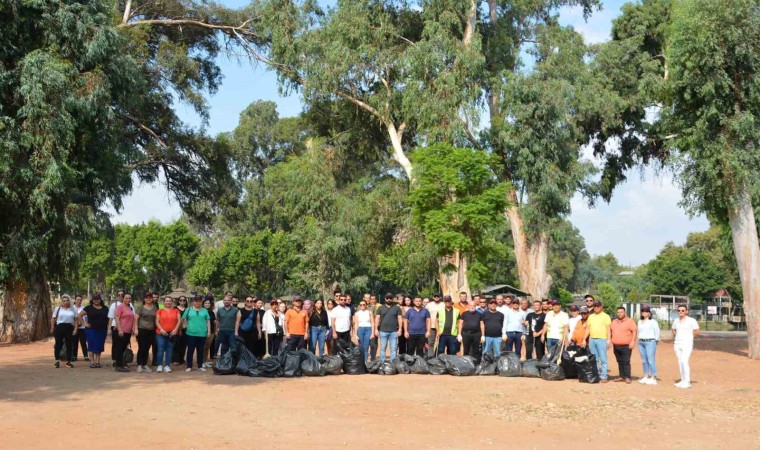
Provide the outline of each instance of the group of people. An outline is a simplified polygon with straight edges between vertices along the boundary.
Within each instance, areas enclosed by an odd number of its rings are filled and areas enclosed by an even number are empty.
[[[337,291],[328,301],[293,298],[291,308],[281,299],[273,299],[266,309],[262,299],[249,296],[242,303],[229,291],[216,303],[212,294],[194,295],[191,307],[183,295],[175,300],[167,295],[160,305],[158,293],[147,293],[139,306],[134,307],[131,294],[120,291],[111,306],[106,308],[100,295],[93,295],[88,306],[82,306],[82,296],[77,296],[73,305],[69,296],[64,295],[60,306],[54,310],[51,326],[55,339],[55,367],[60,367],[64,345],[66,367],[73,367],[78,343],[91,367],[99,369],[107,335],[111,333],[113,366],[117,372],[128,372],[126,357],[130,354],[133,334],[137,342],[136,368],[138,372],[149,372],[153,366],[157,372],[172,372],[171,365],[185,364],[187,372],[193,370],[193,358],[198,370],[205,371],[213,359],[229,350],[237,338],[258,358],[288,350],[307,349],[319,356],[336,353],[338,340],[359,345],[366,361],[394,359],[401,353],[430,357],[443,353],[469,355],[478,358],[485,352],[497,357],[503,352],[516,352],[523,359],[540,359],[559,345],[574,345],[588,350],[596,359],[602,384],[608,382],[608,349],[613,350],[620,372],[616,382],[631,383],[631,354],[637,347],[643,362],[643,375],[638,382],[645,384],[657,384],[656,350],[660,340],[660,328],[648,306],[642,306],[639,323],[627,317],[625,308],[618,308],[614,319],[604,312],[602,303],[589,294],[584,297],[584,306],[571,305],[567,314],[558,300],[532,301],[499,295],[493,298],[461,292],[456,304],[450,296],[433,295],[433,299],[386,294],[380,303],[375,295],[365,294],[355,307],[350,295]],[[677,388],[691,387],[689,361],[699,324],[687,315],[687,307],[678,306],[679,318],[673,322],[674,345],[681,375]]]

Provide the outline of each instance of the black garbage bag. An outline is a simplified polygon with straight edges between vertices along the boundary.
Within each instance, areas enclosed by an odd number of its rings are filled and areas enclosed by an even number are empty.
[[[532,360],[527,360],[522,363],[522,376],[524,377],[537,378],[541,377],[539,368],[537,366],[539,360],[531,359]]]
[[[401,354],[393,362],[395,366],[398,373],[401,374],[411,374],[411,366],[414,362],[414,358],[412,356],[405,354]]]
[[[433,357],[426,360],[429,369],[429,373],[433,375],[443,375],[447,373],[446,364],[441,360],[437,357]]]
[[[366,363],[366,366],[368,373],[373,374],[377,374],[379,370],[382,363],[379,359],[375,359]]]
[[[382,375],[394,375],[398,374],[395,363],[390,361],[386,361],[386,362],[381,363],[378,373]]]
[[[586,354],[585,349],[582,348],[576,345],[571,345],[566,348],[562,353],[561,360],[560,364],[565,374],[566,379],[574,379],[578,378],[577,371],[575,365],[574,358],[582,356]]]
[[[257,361],[248,372],[247,375],[253,377],[261,377],[274,378],[283,376],[282,359],[281,355],[279,355]]]
[[[342,373],[343,365],[343,360],[339,356],[327,355],[318,358],[319,361],[324,371],[328,375],[339,375]]]
[[[540,374],[542,379],[548,381],[560,381],[565,379],[565,375],[562,367],[558,364],[554,363],[550,363],[546,368],[540,370]]]
[[[364,374],[368,373],[365,365],[363,353],[360,347],[351,343],[347,343],[341,340],[337,340],[334,344],[338,346],[338,356],[343,360],[343,372],[351,375]]]
[[[288,351],[281,355],[281,361],[283,372],[283,377],[298,377],[302,376],[301,367],[301,353],[292,351]]]
[[[476,374],[476,359],[471,356],[442,355],[444,354],[438,356],[439,359],[444,362],[448,374],[456,376],[471,376]]]
[[[228,375],[235,374],[235,367],[237,362],[233,356],[234,354],[232,350],[230,349],[213,365],[212,369],[215,375]]]
[[[238,375],[247,376],[250,369],[256,364],[257,360],[251,351],[245,346],[241,346],[238,351],[239,355],[238,361],[235,366],[235,371]]]
[[[417,355],[413,357],[414,361],[411,366],[410,370],[412,374],[430,374],[430,370],[427,361],[421,356]]]
[[[522,376],[522,367],[519,355],[513,352],[508,352],[500,356],[498,360],[498,375],[504,377],[518,377]]]
[[[574,362],[579,382],[595,384],[600,382],[600,378],[598,370],[597,363],[595,356],[591,354],[579,356],[574,359]]]
[[[482,355],[481,360],[476,369],[476,375],[497,375],[498,371],[498,363],[496,359],[491,352]]]
[[[545,354],[541,359],[538,364],[538,368],[541,369],[548,368],[550,364],[556,364],[560,362],[560,354],[563,348],[558,344],[552,349],[551,353]]]
[[[318,359],[313,353],[303,350],[298,352],[301,354],[301,362],[300,366],[302,374],[305,376],[325,376],[326,374],[321,364]]]

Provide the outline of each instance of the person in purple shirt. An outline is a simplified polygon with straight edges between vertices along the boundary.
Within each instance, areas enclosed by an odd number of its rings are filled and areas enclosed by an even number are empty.
[[[413,307],[408,310],[404,317],[404,325],[405,333],[404,335],[407,340],[407,350],[408,354],[413,355],[425,356],[425,345],[430,334],[431,326],[431,317],[429,312],[426,308],[422,308],[422,300],[419,296],[413,299]]]

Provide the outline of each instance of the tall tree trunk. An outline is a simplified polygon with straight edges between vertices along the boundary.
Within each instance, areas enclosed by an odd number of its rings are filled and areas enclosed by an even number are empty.
[[[52,316],[50,295],[49,288],[43,276],[36,276],[24,281],[14,282],[5,286],[6,290],[0,300],[0,315],[2,319],[2,325],[0,325],[0,342],[9,343],[26,343],[42,339],[49,336],[50,319]]]
[[[403,129],[397,129],[395,125],[389,121],[386,125],[387,130],[390,137],[393,150],[393,159],[401,165],[405,172],[410,183],[410,187],[414,186],[415,182],[413,174],[413,169],[411,161],[409,160],[404,151],[402,145]]]
[[[745,188],[739,195],[735,206],[728,209],[728,214],[735,254],[743,292],[744,308],[747,324],[748,337],[749,357],[753,359],[760,359],[760,323],[757,318],[760,313],[760,246],[752,202],[748,192]]]
[[[505,213],[509,220],[513,237],[516,262],[521,289],[531,294],[534,300],[539,300],[547,298],[552,282],[551,276],[547,271],[549,237],[546,233],[542,233],[530,240],[526,235],[515,192],[511,191],[509,195],[510,206]]]
[[[467,258],[459,252],[456,252],[451,256],[442,257],[438,259],[439,271],[439,282],[442,295],[451,295],[454,299],[458,293],[462,291],[470,292],[467,274]]]

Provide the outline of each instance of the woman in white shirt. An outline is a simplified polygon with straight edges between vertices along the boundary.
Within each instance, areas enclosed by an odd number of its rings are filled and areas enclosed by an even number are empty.
[[[679,318],[672,323],[672,330],[674,334],[674,349],[678,360],[681,379],[675,386],[679,388],[690,388],[690,370],[689,361],[693,348],[694,338],[699,335],[700,331],[697,321],[687,315],[687,307],[684,305],[679,305],[677,310]]]
[[[354,325],[353,323],[354,340],[361,347],[364,357],[365,363],[368,361],[370,341],[374,336],[374,316],[368,308],[367,302],[364,299],[359,302],[359,308],[354,315]]]
[[[271,355],[278,355],[283,338],[284,330],[284,314],[281,313],[279,309],[279,304],[277,300],[270,301],[270,308],[264,313],[262,321],[262,326],[267,336],[267,352]]]
[[[649,306],[643,306],[641,309],[641,317],[638,323],[637,330],[638,346],[640,355],[642,359],[643,369],[644,376],[639,380],[639,383],[657,385],[656,351],[660,338],[660,330],[658,322],[652,318],[651,310]]]
[[[333,355],[333,350],[332,323],[332,311],[335,306],[335,301],[332,299],[328,299],[326,302],[326,307],[328,318],[328,327],[325,338],[326,344],[326,351],[328,355]]]
[[[67,361],[65,365],[69,368],[74,368],[71,363],[74,345],[76,345],[75,338],[78,313],[76,307],[73,306],[69,295],[62,295],[61,305],[54,310],[51,322],[51,331],[54,335],[55,340],[54,351],[55,363],[54,368],[60,368],[60,355],[63,345],[67,345],[65,355]]]

